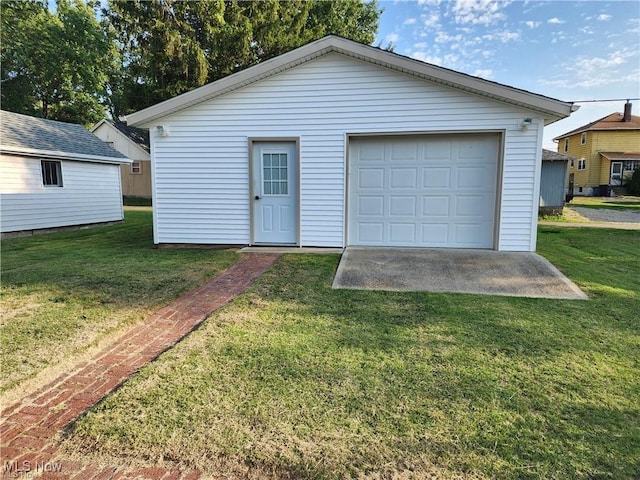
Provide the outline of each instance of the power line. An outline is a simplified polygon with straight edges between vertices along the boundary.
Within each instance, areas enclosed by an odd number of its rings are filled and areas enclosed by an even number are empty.
[[[640,100],[640,98],[620,98],[618,99],[613,99],[593,100],[577,100],[569,102],[571,103],[587,103],[606,102],[614,102],[625,101],[636,100]]]

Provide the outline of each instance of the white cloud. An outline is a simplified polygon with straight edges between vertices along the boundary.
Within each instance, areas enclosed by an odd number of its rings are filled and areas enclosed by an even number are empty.
[[[403,23],[404,26],[408,25],[412,25],[417,23],[417,19],[415,18],[407,18]]]
[[[411,56],[416,59],[425,62],[430,63],[436,65],[441,65],[443,61],[441,57],[435,56],[430,55],[425,52],[421,51],[415,51]]]
[[[462,35],[460,34],[454,36],[444,31],[439,31],[436,36],[435,41],[437,43],[458,42],[462,40]]]
[[[598,21],[608,21],[612,19],[613,18],[612,15],[606,14],[599,14],[597,18]]]
[[[597,57],[589,58],[584,58],[575,62],[575,70],[580,71],[587,71],[595,74],[600,70],[609,68],[626,63],[626,59],[629,55],[624,52],[619,51],[611,54],[606,58]]]
[[[489,79],[493,78],[493,73],[492,69],[477,69],[471,74],[474,76]]]
[[[438,13],[433,12],[433,13],[421,15],[421,19],[426,27],[437,27],[439,24],[440,17]]]
[[[425,42],[421,42],[414,44],[414,48],[419,49],[423,49],[427,48],[427,43]]]
[[[391,33],[387,35],[386,34],[385,41],[388,43],[394,43],[398,41],[399,37],[400,36],[396,33]]]
[[[503,43],[507,43],[510,41],[518,40],[520,38],[520,34],[517,32],[505,31],[501,31],[503,32],[498,32],[490,34],[483,35],[481,39],[488,40],[498,40]]]
[[[634,57],[638,58],[638,52],[635,50],[627,49],[614,52],[605,57],[584,57],[563,66],[566,73],[558,75],[554,78],[540,80],[540,84],[563,88],[572,89],[577,87],[584,88],[589,88],[627,84],[630,85],[637,85],[637,73],[631,74],[623,74],[619,67],[628,63],[628,59]],[[639,72],[636,68],[634,72]]]
[[[538,27],[541,23],[542,22],[532,21],[526,21],[525,24],[528,27],[532,29]]]
[[[441,0],[418,0],[418,5],[434,6],[438,6],[441,2]]]
[[[562,24],[567,23],[563,20],[558,19],[560,18],[554,17],[547,20],[547,23],[552,24]]]
[[[510,3],[509,1],[487,0],[456,0],[452,10],[456,22],[462,24],[472,24],[489,25],[506,18],[505,14],[500,11]]]

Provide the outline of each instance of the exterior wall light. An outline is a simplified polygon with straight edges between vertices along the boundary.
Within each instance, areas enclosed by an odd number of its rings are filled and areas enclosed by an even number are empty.
[[[520,129],[523,131],[527,131],[529,127],[530,126],[531,126],[533,122],[531,118],[526,118],[521,122],[520,126]]]

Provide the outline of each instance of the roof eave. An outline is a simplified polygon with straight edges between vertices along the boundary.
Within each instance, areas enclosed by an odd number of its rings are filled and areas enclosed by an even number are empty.
[[[134,126],[148,125],[152,121],[265,78],[330,52],[335,52],[422,78],[437,83],[541,113],[549,123],[567,117],[579,107],[571,103],[554,99],[426,63],[339,37],[329,36],[316,41],[221,79],[127,116],[127,124]]]
[[[63,160],[80,161],[94,163],[117,164],[129,164],[133,161],[126,157],[112,157],[74,153],[68,152],[32,149],[7,145],[0,145],[0,152],[5,154],[22,155],[32,157],[45,157],[49,159]]]

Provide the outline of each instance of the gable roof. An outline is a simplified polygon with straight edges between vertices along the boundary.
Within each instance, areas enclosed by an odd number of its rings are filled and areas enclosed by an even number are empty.
[[[143,125],[165,116],[179,111],[289,69],[323,55],[334,52],[437,83],[541,113],[549,123],[566,117],[579,108],[573,104],[469,75],[339,37],[330,35],[231,75],[127,116],[127,124],[132,125]]]
[[[106,124],[112,127],[125,136],[131,141],[148,153],[150,152],[149,130],[130,126],[123,122],[114,122],[104,118],[90,129],[91,132],[95,132],[101,125]]]
[[[599,119],[556,137],[552,140],[556,140],[560,139],[587,131],[602,130],[640,130],[640,116],[630,115],[630,121],[624,122],[622,113],[615,112]]]
[[[38,118],[7,111],[0,111],[0,152],[50,158],[88,161],[102,163],[130,163],[129,159],[121,153],[111,147],[80,125]]]

